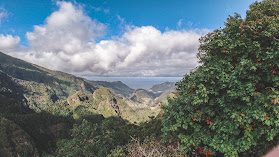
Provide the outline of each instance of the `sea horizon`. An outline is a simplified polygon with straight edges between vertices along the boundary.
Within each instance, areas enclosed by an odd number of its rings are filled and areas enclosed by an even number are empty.
[[[150,89],[153,85],[160,84],[166,82],[176,82],[180,81],[183,77],[101,77],[97,76],[95,77],[86,77],[86,79],[93,81],[104,81],[111,82],[120,81],[128,86],[133,89]]]

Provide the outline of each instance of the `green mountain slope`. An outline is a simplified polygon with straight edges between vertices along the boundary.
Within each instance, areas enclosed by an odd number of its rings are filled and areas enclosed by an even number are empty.
[[[106,115],[110,116],[114,114],[125,119],[127,119],[131,121],[136,121],[140,120],[137,118],[139,117],[129,105],[124,101],[116,96],[113,92],[106,88],[100,88],[93,93],[93,97],[95,101],[98,105],[98,111],[106,117]]]
[[[128,120],[132,122],[136,122],[140,121],[140,120],[139,116],[135,112],[127,103],[115,95],[111,90],[107,88],[101,87],[101,88],[96,90],[93,94],[84,94],[86,93],[80,91],[71,96],[66,100],[59,102],[49,106],[46,110],[48,112],[55,115],[61,116],[71,116],[75,119],[81,119],[85,117],[94,115],[99,114],[103,115],[103,117],[120,117],[124,119]]]
[[[170,90],[174,90],[175,88],[175,82],[165,82],[161,84],[157,84],[153,86],[151,87],[153,88],[150,88],[151,91],[155,93],[163,93],[165,91]]]
[[[23,89],[17,84],[12,80],[12,78],[7,75],[2,71],[0,71],[0,113],[9,113],[20,114],[31,113],[31,111],[26,105],[27,102],[23,94]]]
[[[156,103],[160,103],[165,105],[168,104],[168,98],[174,98],[175,96],[175,91],[171,90],[167,90],[163,92],[160,96],[155,99],[155,100]]]
[[[135,90],[129,87],[125,84],[124,84],[120,81],[109,82],[105,81],[91,81],[93,82],[99,87],[104,87],[112,89],[115,94],[120,97],[129,97]]]
[[[27,101],[29,108],[39,111],[52,104],[58,100],[62,100],[67,99],[67,97],[73,94],[78,91],[83,91],[86,93],[93,93],[94,90],[97,89],[91,82],[79,77],[61,72],[49,70],[44,68],[12,57],[4,54],[0,52],[0,70],[1,70],[14,81],[16,85],[20,86],[24,96]]]
[[[16,58],[12,57],[0,52],[0,69],[1,73],[0,76],[3,81],[9,82],[9,87],[13,87],[17,89],[21,95],[15,97],[20,97],[26,100],[28,107],[37,111],[42,111],[43,109],[59,100],[66,100],[70,96],[74,94],[78,91],[81,91],[87,94],[93,93],[97,89],[101,87],[106,87],[111,89],[120,97],[124,97],[128,96],[133,93],[134,90],[130,88],[126,85],[119,81],[115,82],[95,81],[91,81],[81,78],[77,77],[73,75],[57,71],[53,71],[24,61]],[[4,86],[0,83],[0,87]],[[6,77],[5,79],[1,77]]]
[[[139,103],[144,103],[144,104],[148,103],[152,103],[152,102],[155,97],[154,93],[146,91],[147,90],[141,89],[137,89],[132,95],[130,98],[132,101]]]
[[[53,114],[72,117],[77,119],[89,113],[92,114],[101,114],[105,117],[114,116],[118,116],[128,120],[135,121],[144,120],[140,117],[146,117],[157,114],[157,110],[153,110],[158,107],[158,101],[155,102],[155,98],[160,96],[162,93],[154,93],[160,90],[160,91],[170,87],[172,83],[167,83],[160,85],[154,86],[153,90],[148,91],[141,89],[135,90],[131,88],[119,81],[114,82],[98,81],[91,81],[62,72],[50,70],[24,61],[7,55],[0,52],[0,105],[1,113],[27,113],[31,109],[36,112],[47,111]],[[152,110],[152,114],[149,114],[149,110]],[[142,112],[137,109],[145,110]]]

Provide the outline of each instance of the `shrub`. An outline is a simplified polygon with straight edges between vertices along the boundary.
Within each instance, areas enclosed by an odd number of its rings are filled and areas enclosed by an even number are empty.
[[[130,157],[163,157],[161,156],[168,157],[174,157],[172,156],[179,157],[185,157],[186,155],[185,153],[180,151],[179,146],[180,145],[170,145],[166,146],[166,145],[157,140],[153,137],[150,138],[146,137],[146,139],[142,142],[139,140],[132,138],[131,142],[126,146],[126,147],[128,154],[127,156]]]
[[[165,109],[163,124],[164,137],[170,140],[178,141],[184,146],[181,148],[188,152],[192,151],[198,154],[211,155],[222,154],[226,156],[237,156],[252,149],[257,151],[257,148],[265,143],[271,143],[270,147],[279,142],[274,140],[279,135],[279,103],[278,78],[279,68],[279,0],[268,0],[260,2],[256,2],[252,4],[247,12],[245,20],[237,14],[233,17],[230,15],[223,29],[213,31],[200,39],[200,46],[198,55],[201,65],[188,75],[185,76],[177,85],[178,97],[169,101],[169,105]],[[264,152],[257,152],[257,156]]]

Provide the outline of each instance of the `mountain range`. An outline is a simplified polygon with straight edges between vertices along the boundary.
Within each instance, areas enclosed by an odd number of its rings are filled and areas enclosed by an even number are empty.
[[[54,104],[78,95],[77,92],[87,94],[91,98],[93,93],[102,91],[104,96],[105,95],[121,100],[121,104],[117,104],[122,106],[116,106],[119,108],[126,108],[121,111],[114,111],[121,115],[119,112],[124,112],[127,110],[131,110],[129,105],[125,104],[138,104],[144,103],[146,108],[147,103],[153,104],[155,98],[160,96],[165,90],[173,88],[173,83],[166,83],[154,86],[148,91],[141,89],[135,90],[131,88],[119,81],[114,82],[98,81],[90,81],[73,75],[58,71],[54,71],[14,58],[3,53],[0,53],[0,57],[1,97],[6,97],[0,100],[9,102],[13,100],[14,104],[22,104],[25,108],[40,112],[50,108]],[[13,108],[13,105],[2,105],[7,103],[2,102],[0,107],[7,112],[8,110],[3,108]],[[96,100],[96,103],[103,103],[104,100]],[[111,115],[103,112],[101,114],[109,116]],[[10,109],[9,113],[15,111],[14,109]],[[110,104],[110,107],[114,106],[116,104]],[[107,91],[103,88],[109,89]],[[102,90],[96,90],[101,88]],[[107,102],[113,102],[112,100]],[[114,115],[117,113],[111,114]]]
[[[117,117],[133,124],[145,121],[152,117],[157,116],[161,111],[161,107],[162,103],[167,103],[166,99],[171,95],[174,88],[174,83],[169,82],[153,86],[150,90],[138,89],[133,89],[119,81],[114,82],[98,81],[92,81],[63,72],[50,70],[45,68],[10,56],[0,52],[0,148],[0,156],[19,156],[22,152],[26,156],[36,156],[42,152],[47,152],[56,147],[56,141],[60,139],[67,138],[67,132],[73,125],[77,121],[88,118],[94,121],[99,121],[105,118],[113,117]]]

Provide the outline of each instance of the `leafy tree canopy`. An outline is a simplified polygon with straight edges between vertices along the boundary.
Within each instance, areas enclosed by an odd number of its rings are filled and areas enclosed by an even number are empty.
[[[185,75],[184,79],[177,84],[178,96],[174,99],[169,101],[170,104],[165,109],[163,124],[164,126],[163,130],[165,137],[171,140],[178,140],[183,145],[183,149],[189,152],[195,152],[206,155],[223,154],[227,156],[237,156],[250,150],[258,150],[261,154],[274,146],[278,142],[277,138],[279,134],[279,106],[278,102],[279,98],[278,94],[279,76],[279,2],[278,0],[268,0],[260,2],[256,2],[252,4],[247,12],[245,20],[237,14],[228,18],[224,28],[213,31],[200,39],[200,45],[198,57],[201,64],[195,71]]]

